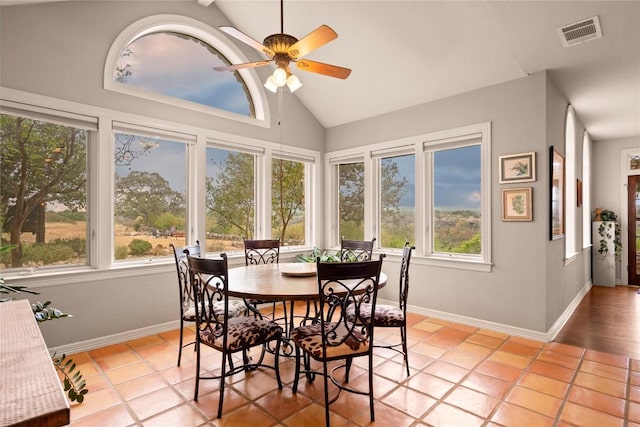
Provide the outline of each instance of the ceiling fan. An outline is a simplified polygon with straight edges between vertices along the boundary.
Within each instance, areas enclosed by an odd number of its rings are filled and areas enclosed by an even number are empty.
[[[291,73],[289,65],[294,62],[299,69],[345,80],[351,74],[351,69],[301,58],[305,55],[337,38],[337,33],[327,25],[322,25],[299,40],[295,37],[284,33],[283,26],[283,0],[280,0],[280,7],[281,22],[280,33],[270,35],[265,38],[262,44],[232,26],[223,26],[219,29],[268,56],[268,60],[258,61],[213,68],[218,71],[232,71],[245,68],[259,67],[274,62],[277,70],[266,80],[265,87],[273,92],[286,84],[292,93],[303,85],[296,76]]]

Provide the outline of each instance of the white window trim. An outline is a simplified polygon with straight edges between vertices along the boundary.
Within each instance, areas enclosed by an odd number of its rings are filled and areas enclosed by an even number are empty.
[[[592,142],[588,132],[584,130],[583,137],[582,161],[583,165],[582,170],[582,189],[583,243],[583,250],[592,247],[592,238],[591,234],[592,230],[591,213],[591,202],[592,162]]]
[[[426,135],[423,138],[425,174],[421,184],[424,185],[423,191],[425,195],[423,219],[423,236],[422,255],[428,260],[430,265],[444,266],[449,265],[455,268],[467,269],[490,272],[492,267],[491,246],[491,122],[486,122],[473,125],[446,130]],[[434,152],[446,149],[477,145],[479,143],[481,151],[481,255],[477,256],[459,254],[442,254],[433,252],[431,225],[433,221],[432,215],[433,197],[431,184],[433,183],[432,158]],[[429,186],[425,185],[428,180]]]
[[[255,70],[250,68],[237,70],[247,87],[254,105],[255,118],[248,117],[228,111],[137,88],[113,81],[113,73],[121,51],[132,42],[145,35],[157,32],[173,32],[185,34],[203,41],[213,47],[233,63],[244,63],[249,61],[239,48],[229,42],[222,32],[199,21],[184,16],[167,14],[160,14],[143,18],[131,24],[120,33],[114,41],[110,48],[106,58],[103,76],[103,84],[105,89],[168,104],[233,120],[264,127],[270,127],[270,117],[267,97],[261,81]]]
[[[116,278],[125,276],[144,275],[170,271],[175,268],[173,258],[143,260],[117,263],[113,262],[114,209],[111,196],[105,198],[104,194],[113,194],[115,167],[112,160],[106,162],[106,158],[113,159],[113,122],[127,123],[142,129],[158,129],[160,133],[178,135],[196,135],[196,143],[189,143],[188,157],[187,186],[195,197],[187,202],[189,206],[187,224],[190,228],[190,242],[205,237],[204,200],[204,176],[205,150],[208,143],[219,141],[224,148],[234,147],[262,153],[272,149],[309,162],[311,173],[307,185],[312,188],[312,196],[307,198],[307,212],[315,212],[324,202],[322,195],[322,170],[318,167],[321,157],[320,152],[304,148],[289,146],[264,140],[226,133],[124,112],[26,92],[0,86],[1,103],[19,103],[27,109],[33,105],[35,111],[48,110],[51,114],[69,117],[95,117],[98,127],[97,142],[88,156],[89,204],[88,232],[90,241],[87,251],[89,266],[55,267],[44,267],[34,271],[28,270],[3,271],[3,277],[7,280],[34,288],[58,285],[62,283],[84,283],[89,278]],[[318,223],[307,236],[307,248],[296,247],[292,253],[318,245],[324,225]],[[229,257],[230,265],[235,265],[244,260],[244,254],[237,253]],[[321,220],[314,217],[311,221]]]
[[[576,131],[576,118],[573,108],[570,104],[567,108],[565,118],[565,266],[577,258],[577,238],[576,215],[577,211],[576,204],[577,150]]]
[[[475,271],[490,272],[492,268],[491,237],[491,121],[467,126],[349,149],[330,152],[325,155],[325,169],[330,176],[325,190],[328,201],[325,205],[325,215],[327,225],[325,233],[325,241],[328,248],[339,246],[338,177],[338,165],[347,163],[364,162],[365,172],[365,236],[374,235],[378,225],[374,221],[373,201],[377,192],[374,179],[375,163],[380,156],[387,156],[393,153],[410,153],[413,149],[416,155],[415,182],[415,225],[416,233],[415,240],[416,252],[413,258],[417,264]],[[425,160],[424,147],[443,147],[471,137],[479,138],[481,150],[482,201],[481,206],[482,252],[481,256],[438,254],[429,253],[426,247],[429,240],[429,232],[426,225],[430,223],[429,209],[431,197],[426,187],[426,174],[430,172]],[[399,251],[385,247],[382,252],[394,254]]]

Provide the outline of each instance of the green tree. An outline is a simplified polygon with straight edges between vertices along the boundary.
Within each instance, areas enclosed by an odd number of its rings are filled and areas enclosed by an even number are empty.
[[[209,178],[206,183],[207,193],[207,209],[216,216],[218,226],[224,227],[228,234],[236,233],[249,239],[253,238],[255,208],[254,207],[254,159],[252,155],[244,153],[229,153],[227,160],[219,163],[221,170],[214,178]]]
[[[288,161],[280,159],[275,159],[272,163],[272,226],[276,229],[280,231],[280,241],[284,243],[288,225],[295,216],[300,214],[304,207],[305,196],[304,191],[304,164],[299,162]]]
[[[0,132],[2,154],[0,164],[0,205],[3,227],[10,231],[11,267],[21,267],[23,260],[23,246],[20,238],[24,224],[37,208],[45,206],[47,202],[56,202],[64,205],[70,209],[84,208],[86,200],[86,155],[88,134],[86,130],[2,114],[0,118]]]
[[[168,182],[160,174],[140,171],[131,171],[126,177],[116,176],[115,189],[115,205],[117,214],[122,217],[139,223],[144,226],[155,226],[164,212],[174,213],[185,210],[185,202],[183,194],[173,190]]]

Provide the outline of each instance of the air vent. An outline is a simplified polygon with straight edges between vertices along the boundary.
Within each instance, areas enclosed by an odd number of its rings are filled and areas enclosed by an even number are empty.
[[[578,22],[570,24],[558,29],[559,36],[564,47],[568,47],[594,40],[602,37],[602,33],[598,16],[594,16],[594,17],[582,20]]]

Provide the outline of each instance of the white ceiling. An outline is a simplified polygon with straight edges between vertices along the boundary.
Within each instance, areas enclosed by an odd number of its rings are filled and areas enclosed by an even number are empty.
[[[327,24],[339,34],[338,39],[308,54],[305,58],[347,67],[354,71],[346,81],[293,69],[304,84],[295,94],[325,127],[331,127],[507,81],[549,69],[551,78],[574,107],[579,118],[595,141],[640,135],[640,1],[372,1],[284,0],[284,32],[301,38],[322,24]],[[269,34],[280,32],[280,5],[278,0],[215,0],[215,4],[237,28],[260,42]],[[595,15],[599,16],[604,38],[568,48],[562,47],[557,28]],[[256,60],[262,57],[257,52],[249,59]]]
[[[339,35],[338,39],[308,54],[305,58],[351,68],[353,72],[346,81],[293,69],[304,85],[295,94],[326,128],[451,96],[547,70],[559,90],[566,96],[594,140],[604,140],[640,135],[640,1],[472,1],[284,0],[284,32],[301,38],[322,24],[330,25]],[[280,32],[280,0],[214,0],[214,4],[225,14],[236,28],[260,42],[269,34]],[[568,48],[563,47],[557,33],[558,28],[595,15],[599,15],[603,38]],[[234,39],[248,54],[250,60],[262,59],[262,55]],[[15,4],[58,0],[0,0],[0,4]],[[200,0],[201,5],[212,1]]]

